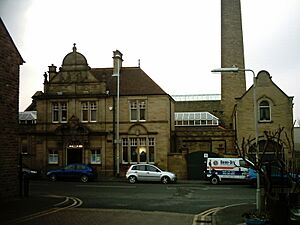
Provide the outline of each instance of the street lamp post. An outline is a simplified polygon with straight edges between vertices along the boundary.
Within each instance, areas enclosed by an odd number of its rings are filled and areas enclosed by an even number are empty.
[[[210,72],[226,72],[233,72],[235,73],[240,71],[251,72],[253,75],[253,105],[254,113],[253,111],[254,116],[254,120],[255,138],[256,158],[256,165],[260,164],[259,163],[259,154],[258,135],[257,117],[257,113],[256,94],[256,78],[255,73],[254,71],[250,69],[246,69],[235,67],[231,67],[229,68],[224,68],[214,69]],[[257,179],[256,198],[256,209],[259,211],[261,211],[261,199],[260,194],[261,196],[260,189],[260,175],[258,170],[257,172]]]
[[[114,74],[111,76],[115,76],[117,79],[117,85],[116,83],[117,89],[117,94],[116,113],[116,130],[115,139],[114,141],[116,145],[116,173],[118,177],[120,173],[120,136],[119,138],[120,132],[120,89],[120,70],[122,58],[122,53],[117,50],[115,51],[114,52],[114,56],[113,58],[115,59],[114,68]]]

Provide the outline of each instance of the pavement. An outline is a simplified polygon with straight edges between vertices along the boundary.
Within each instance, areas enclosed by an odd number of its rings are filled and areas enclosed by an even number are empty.
[[[30,195],[27,197],[17,197],[13,199],[5,200],[0,203],[0,220],[2,225],[13,225],[17,224],[28,225],[36,225],[92,225],[141,225],[141,221],[143,221],[143,225],[153,224],[160,225],[171,225],[175,224],[184,225],[245,225],[242,215],[244,213],[255,209],[255,204],[241,204],[233,205],[211,209],[194,216],[189,214],[154,212],[146,212],[130,210],[115,210],[78,208],[82,203],[79,199],[61,196],[40,196]],[[128,218],[130,218],[130,223],[128,222]]]

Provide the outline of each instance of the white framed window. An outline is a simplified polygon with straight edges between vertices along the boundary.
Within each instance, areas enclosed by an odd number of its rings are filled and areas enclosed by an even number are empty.
[[[48,164],[58,164],[58,151],[54,150],[50,150],[48,153]]]
[[[84,122],[96,122],[97,120],[97,106],[96,101],[84,101],[86,102],[81,102],[81,121]]]
[[[95,101],[91,102],[90,103],[90,121],[92,122],[96,122],[97,120],[97,105]]]
[[[133,100],[129,102],[130,116],[130,121],[136,122],[137,121],[146,121],[146,100]]]
[[[264,100],[259,103],[259,121],[263,122],[267,122],[271,121],[271,108],[269,102],[266,100]]]
[[[92,150],[91,151],[91,157],[90,161],[91,159],[91,164],[101,164],[101,150],[99,149],[94,149]]]
[[[155,138],[153,137],[131,137],[129,138],[122,138],[122,161],[124,164],[131,163],[142,163],[140,162],[154,163],[155,159]]]
[[[68,112],[67,108],[67,102],[53,102],[52,105],[52,122],[55,123],[66,123],[67,121],[67,116]]]

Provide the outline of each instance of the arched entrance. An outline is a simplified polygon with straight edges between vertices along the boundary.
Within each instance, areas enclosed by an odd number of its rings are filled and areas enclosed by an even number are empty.
[[[57,136],[61,137],[63,145],[64,157],[63,165],[64,163],[66,165],[74,163],[85,163],[85,157],[84,159],[85,151],[89,149],[89,130],[79,122],[79,119],[75,116],[73,115],[68,121],[68,123],[64,124],[63,124],[57,128],[55,132]]]
[[[259,159],[263,162],[272,161],[276,159],[279,159],[284,160],[284,150],[283,145],[273,140],[259,140],[258,144],[259,150]],[[255,144],[254,144],[252,145],[251,145],[248,151],[249,158],[250,156],[252,160],[255,161],[257,151],[255,147]]]

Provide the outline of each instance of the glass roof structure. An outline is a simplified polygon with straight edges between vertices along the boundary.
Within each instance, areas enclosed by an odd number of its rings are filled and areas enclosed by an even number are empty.
[[[35,124],[37,120],[37,111],[26,111],[24,112],[19,112],[19,123],[22,124]]]
[[[175,115],[175,126],[218,126],[219,124],[219,118],[218,118],[210,113],[208,112],[176,112]]]
[[[221,94],[200,94],[196,95],[172,95],[172,98],[176,101],[206,101],[217,100],[221,100]]]
[[[19,120],[36,120],[37,118],[37,111],[27,111],[23,112],[19,112]]]

